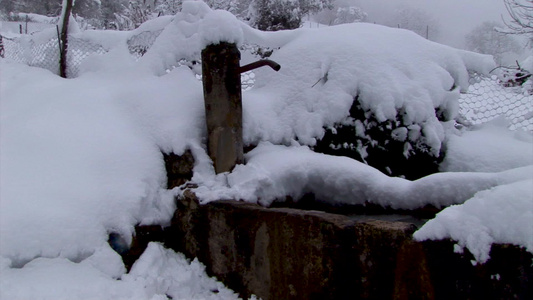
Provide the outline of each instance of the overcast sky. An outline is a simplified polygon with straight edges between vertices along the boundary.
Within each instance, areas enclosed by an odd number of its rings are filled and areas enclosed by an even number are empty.
[[[463,47],[464,43],[464,36],[476,26],[485,21],[491,20],[501,22],[502,14],[506,19],[508,15],[502,0],[356,0],[364,10],[368,12],[370,19],[375,15],[378,19],[380,14],[386,15],[388,11],[393,10],[398,4],[405,3],[426,11],[436,18],[440,24],[440,36],[436,41],[456,47]]]

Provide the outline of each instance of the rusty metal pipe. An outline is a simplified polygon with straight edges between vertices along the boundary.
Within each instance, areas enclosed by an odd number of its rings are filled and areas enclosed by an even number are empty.
[[[257,68],[265,66],[269,66],[270,67],[276,71],[279,71],[281,67],[279,64],[271,60],[265,59],[266,60],[261,60],[239,67],[238,72],[241,73],[247,72]]]

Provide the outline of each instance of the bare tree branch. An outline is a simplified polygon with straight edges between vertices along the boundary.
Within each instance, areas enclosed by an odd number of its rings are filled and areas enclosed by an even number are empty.
[[[503,0],[511,20],[507,21],[503,18],[504,23],[508,27],[505,29],[498,30],[505,33],[516,34],[533,34],[533,0]]]

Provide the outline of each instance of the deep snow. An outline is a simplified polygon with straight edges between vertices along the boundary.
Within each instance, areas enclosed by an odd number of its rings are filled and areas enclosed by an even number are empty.
[[[108,233],[116,232],[129,239],[136,224],[167,224],[174,210],[173,198],[180,190],[167,191],[161,151],[180,153],[191,147],[196,159],[193,181],[200,186],[195,190],[204,203],[217,199],[231,198],[266,204],[289,195],[296,198],[306,192],[313,192],[326,201],[353,203],[370,202],[396,208],[417,208],[429,203],[438,206],[456,205],[445,209],[415,234],[418,239],[452,238],[471,251],[479,262],[487,261],[491,243],[513,243],[533,252],[532,215],[533,142],[530,133],[512,133],[496,122],[471,129],[455,129],[452,122],[439,122],[434,115],[434,108],[445,107],[452,118],[457,112],[459,91],[468,89],[468,69],[486,73],[494,65],[490,58],[429,42],[407,31],[366,24],[358,24],[271,33],[258,32],[220,12],[213,12],[200,2],[186,2],[182,13],[149,26],[164,26],[163,31],[145,56],[136,61],[128,54],[124,36],[92,32],[80,33],[105,40],[110,49],[107,54],[94,56],[86,61],[78,78],[65,80],[45,70],[0,60],[0,298],[166,299],[166,295],[196,299],[235,299],[236,295],[208,279],[199,264],[186,262],[180,255],[153,243],[128,275],[118,256],[107,245]],[[247,165],[237,166],[233,173],[216,175],[203,146],[205,139],[204,110],[201,84],[188,67],[173,68],[180,59],[196,57],[206,41],[218,41],[224,38],[282,48],[271,57],[283,66],[279,74],[267,69],[257,71],[255,88],[243,93],[245,142],[260,144],[246,156]],[[381,120],[394,118],[400,108],[405,109],[407,120],[420,125],[434,152],[446,145],[448,153],[442,172],[412,182],[387,176],[366,165],[347,158],[327,156],[310,151],[308,147],[322,136],[324,127],[345,120],[355,95]],[[206,34],[217,20],[223,22],[220,35]]]
[[[238,295],[228,289],[221,283],[205,275],[205,267],[196,260],[188,261],[182,254],[178,254],[156,243],[150,243],[141,257],[137,260],[128,274],[124,274],[125,270],[120,256],[106,245],[100,248],[90,257],[78,263],[64,258],[38,258],[28,263],[21,269],[1,267],[0,299],[59,299],[138,300],[144,299],[155,300],[178,299],[190,299],[221,300],[238,299]]]

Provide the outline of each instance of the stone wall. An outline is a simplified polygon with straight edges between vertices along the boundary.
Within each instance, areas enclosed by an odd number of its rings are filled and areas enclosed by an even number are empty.
[[[184,198],[178,201],[178,208],[169,228],[165,229],[163,240],[167,247],[186,254],[190,258],[196,257],[207,266],[208,272],[245,297],[255,294],[265,300],[272,299],[533,299],[533,255],[518,247],[503,245],[493,247],[490,261],[484,265],[473,266],[469,253],[461,255],[453,252],[453,242],[447,241],[417,243],[410,239],[416,228],[413,224],[402,222],[391,222],[375,220],[358,221],[343,215],[288,208],[265,208],[258,205],[234,201],[221,201],[199,206],[193,193],[187,191]]]

